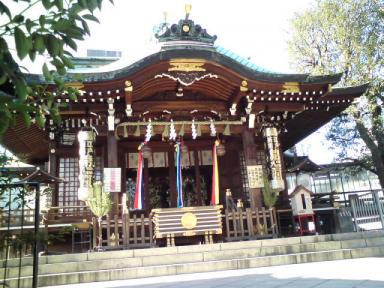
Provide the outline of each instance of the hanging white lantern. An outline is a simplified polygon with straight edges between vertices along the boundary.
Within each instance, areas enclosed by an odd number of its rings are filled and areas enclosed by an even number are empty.
[[[89,187],[92,186],[93,179],[94,159],[93,161],[94,150],[93,143],[94,145],[95,135],[92,130],[83,130],[78,132],[79,150],[79,174],[78,179],[79,177],[78,199],[82,201],[86,201],[89,197]]]

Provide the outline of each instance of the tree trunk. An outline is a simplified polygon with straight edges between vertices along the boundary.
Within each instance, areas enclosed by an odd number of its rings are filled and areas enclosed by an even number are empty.
[[[102,217],[98,217],[98,247],[101,248],[102,246],[102,226],[101,221],[102,223]]]
[[[375,141],[371,138],[367,129],[360,121],[361,120],[356,119],[356,127],[361,137],[369,149],[371,153],[373,163],[375,167],[376,174],[378,177],[381,187],[384,188],[384,151],[380,151],[379,147],[376,145]]]

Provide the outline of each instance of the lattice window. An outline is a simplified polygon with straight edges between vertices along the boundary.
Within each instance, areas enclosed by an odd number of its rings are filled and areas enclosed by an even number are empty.
[[[59,183],[59,196],[58,203],[60,207],[67,206],[74,206],[83,204],[83,202],[78,200],[78,187],[79,183],[78,179],[79,171],[79,161],[78,157],[70,157],[66,158],[59,158],[59,177],[65,179],[66,183]],[[102,157],[95,157],[95,169],[94,173],[96,181],[102,181],[103,173]]]
[[[250,201],[249,186],[246,163],[244,153],[242,152],[239,153],[240,163],[240,167],[242,183],[244,194],[248,202]]]
[[[70,157],[66,158],[59,158],[59,177],[65,179],[66,183],[59,183],[59,198],[58,200],[59,206],[73,206],[78,205],[77,192],[79,183],[78,182],[79,166],[79,162],[77,157]]]
[[[101,157],[95,157],[95,162],[94,179],[96,181],[102,181],[103,179],[103,158]]]
[[[244,152],[240,152],[239,154],[240,160],[240,166],[242,183],[244,194],[246,198],[247,201],[250,201],[249,186],[247,171],[247,168],[245,159]],[[256,163],[257,165],[261,165],[263,166],[263,170],[266,171],[266,156],[264,151],[260,150],[261,151],[256,151],[256,156],[255,154],[256,159]]]

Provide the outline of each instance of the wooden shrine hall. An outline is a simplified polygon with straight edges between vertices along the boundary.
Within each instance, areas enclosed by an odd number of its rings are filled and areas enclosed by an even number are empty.
[[[65,179],[64,183],[57,184],[52,197],[52,206],[60,209],[84,205],[77,194],[92,181],[99,180],[104,182],[104,188],[109,190],[114,203],[111,219],[127,210],[134,213],[141,211],[146,218],[152,210],[161,218],[161,209],[187,209],[191,207],[208,207],[212,204],[221,205],[226,208],[240,206],[254,211],[265,207],[262,190],[267,183],[280,194],[276,205],[289,205],[282,153],[319,128],[346,109],[354,100],[365,92],[367,85],[341,88],[333,87],[340,81],[342,74],[314,76],[306,74],[283,74],[267,71],[242,58],[214,44],[217,37],[211,35],[201,26],[190,20],[188,12],[186,17],[175,24],[169,26],[156,36],[161,46],[160,51],[121,69],[102,72],[71,73],[66,76],[67,85],[80,89],[81,95],[76,99],[70,99],[65,95],[57,95],[56,101],[68,104],[60,111],[62,122],[59,126],[48,120],[44,130],[34,125],[27,129],[21,121],[9,129],[2,140],[5,147],[31,164],[40,165],[46,163],[50,174]],[[31,82],[44,83],[42,75],[28,75]],[[134,206],[139,188],[141,192],[141,206]],[[188,216],[187,224],[193,224],[193,216]],[[214,204],[211,196],[216,193]]]

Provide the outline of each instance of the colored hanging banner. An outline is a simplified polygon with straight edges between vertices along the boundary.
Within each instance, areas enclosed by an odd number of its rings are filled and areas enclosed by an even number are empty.
[[[179,208],[183,207],[183,199],[182,180],[181,161],[181,143],[177,142],[175,146],[176,148],[176,165],[177,189],[177,207]]]
[[[212,164],[213,169],[212,174],[212,184],[211,201],[211,205],[215,205],[219,204],[219,177],[218,170],[217,151],[217,146],[218,146],[220,142],[217,140],[216,140],[213,147]]]
[[[142,201],[143,199],[143,161],[142,152],[143,151],[139,150],[138,157],[137,173],[136,182],[136,186],[134,204],[134,209],[143,209]]]

